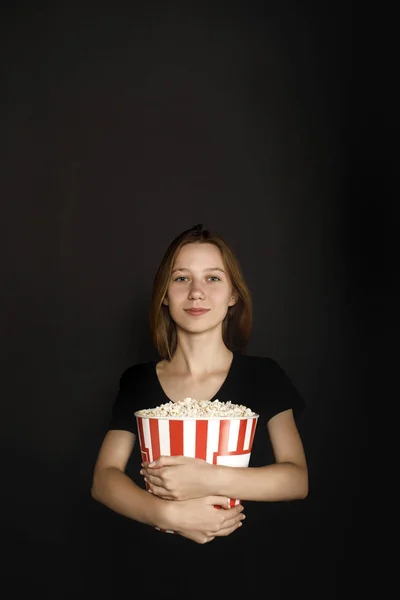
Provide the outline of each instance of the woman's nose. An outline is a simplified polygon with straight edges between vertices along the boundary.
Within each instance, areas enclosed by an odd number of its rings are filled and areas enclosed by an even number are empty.
[[[197,285],[193,285],[189,291],[189,299],[200,299],[204,298],[205,295],[202,289]]]

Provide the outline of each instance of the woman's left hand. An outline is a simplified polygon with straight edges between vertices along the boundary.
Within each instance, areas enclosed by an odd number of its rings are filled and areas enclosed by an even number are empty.
[[[142,469],[140,472],[144,477],[148,487],[149,491],[163,499],[182,501],[206,496],[211,493],[210,486],[210,472],[214,466],[201,459],[178,456],[162,456],[151,463],[146,462],[142,463]]]

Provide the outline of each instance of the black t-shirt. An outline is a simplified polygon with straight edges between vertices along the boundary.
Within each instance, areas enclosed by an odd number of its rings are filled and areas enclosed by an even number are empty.
[[[251,356],[235,353],[226,379],[212,400],[227,402],[244,405],[260,415],[255,432],[249,467],[262,466],[273,463],[274,459],[266,425],[273,416],[288,409],[292,409],[297,420],[305,408],[305,402],[283,369],[272,358]],[[171,561],[171,569],[178,563],[189,566],[193,560],[203,562],[218,560],[222,568],[224,560],[231,561],[240,553],[242,564],[244,552],[247,560],[256,561],[259,553],[258,544],[264,535],[270,540],[278,524],[283,503],[259,502],[248,502],[244,501],[246,518],[243,526],[228,537],[215,538],[211,543],[199,545],[177,534],[168,534],[127,519],[127,526],[132,532],[132,544],[140,544],[140,554],[146,556],[151,555],[153,564],[159,560],[167,561]],[[112,411],[112,417],[109,429],[126,430],[138,435],[134,411],[146,408],[154,408],[169,401],[159,381],[156,371],[156,361],[144,363],[140,363],[128,368],[121,376],[119,389]],[[141,487],[145,488],[143,479],[139,472],[141,460],[138,438],[125,472]]]

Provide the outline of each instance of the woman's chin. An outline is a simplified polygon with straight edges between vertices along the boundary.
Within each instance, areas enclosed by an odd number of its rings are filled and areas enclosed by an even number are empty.
[[[190,323],[184,322],[186,323],[176,323],[177,329],[179,332],[191,334],[206,334],[216,330],[222,328],[222,322],[212,323]]]

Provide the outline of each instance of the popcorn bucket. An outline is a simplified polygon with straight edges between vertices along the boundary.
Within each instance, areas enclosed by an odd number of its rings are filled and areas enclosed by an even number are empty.
[[[135,413],[138,427],[140,449],[143,462],[150,462],[157,459],[162,455],[175,456],[184,456],[202,459],[211,464],[238,467],[248,467],[257,423],[259,414],[243,417],[171,417],[143,417]],[[240,499],[230,498],[230,506],[232,507],[240,503]]]

